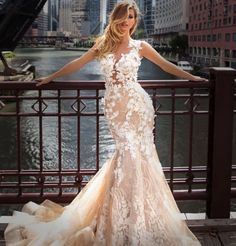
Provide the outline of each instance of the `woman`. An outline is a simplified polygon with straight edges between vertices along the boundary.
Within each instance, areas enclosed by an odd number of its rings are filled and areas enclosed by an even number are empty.
[[[181,219],[181,214],[173,197],[166,180],[154,145],[153,136],[154,110],[149,95],[145,92],[137,81],[137,72],[143,56],[159,66],[165,71],[188,80],[201,81],[202,78],[191,75],[165,60],[146,42],[132,39],[131,36],[134,32],[137,25],[139,11],[135,2],[125,1],[116,5],[110,17],[109,23],[104,34],[89,51],[79,58],[66,65],[61,69],[48,77],[40,79],[37,86],[45,84],[59,77],[70,73],[79,69],[95,58],[100,62],[105,78],[106,91],[104,96],[105,114],[112,134],[115,140],[117,150],[87,185],[67,207],[62,207],[48,200],[39,206],[31,202],[25,205],[22,212],[15,213],[11,219],[5,233],[6,239],[9,245],[89,245],[108,245],[123,246],[127,245],[164,246],[172,245],[181,246],[202,245],[188,228],[185,221]]]

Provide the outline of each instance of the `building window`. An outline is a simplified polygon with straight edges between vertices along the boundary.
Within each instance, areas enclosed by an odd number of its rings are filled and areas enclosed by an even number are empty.
[[[224,56],[228,58],[229,56],[230,58],[230,50],[229,49],[225,49],[224,54],[226,55]]]
[[[226,33],[225,36],[225,41],[229,42],[230,40],[230,33]]]
[[[236,58],[236,50],[233,50],[232,53],[232,57],[235,58]]]
[[[206,36],[204,35],[202,35],[202,41],[206,41]]]
[[[210,42],[211,40],[211,35],[207,35],[207,41]]]
[[[198,41],[201,41],[201,36],[199,34],[198,39]]]
[[[203,55],[206,55],[206,48],[204,46],[203,51]]]
[[[210,56],[211,56],[211,49],[209,48],[207,48],[207,55]]]
[[[217,49],[215,48],[213,48],[213,56],[217,56]]]
[[[213,34],[212,39],[213,42],[216,41],[216,34]]]
[[[201,49],[202,48],[198,47],[198,54],[201,55]]]
[[[236,13],[236,3],[233,7],[233,12]]]
[[[233,41],[236,42],[236,33],[233,33]]]

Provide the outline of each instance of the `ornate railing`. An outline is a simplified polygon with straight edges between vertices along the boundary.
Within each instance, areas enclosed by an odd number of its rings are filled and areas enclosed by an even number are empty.
[[[65,82],[53,82],[37,88],[34,82],[0,82],[0,123],[4,118],[13,119],[15,132],[7,133],[15,139],[12,149],[0,149],[0,161],[4,162],[1,154],[9,155],[9,163],[0,163],[0,203],[24,203],[30,200],[38,202],[48,199],[63,203],[70,202],[87,182],[99,169],[108,155],[105,149],[111,145],[111,139],[107,144],[100,130],[106,128],[101,101],[105,89],[103,81],[69,81]],[[230,199],[236,197],[236,179],[235,146],[236,125],[234,104],[236,97],[234,80],[236,73],[233,69],[214,68],[211,72],[209,81],[191,82],[182,80],[168,81],[140,81],[141,85],[151,96],[156,113],[154,134],[158,153],[166,176],[171,189],[177,200],[206,200],[206,210],[209,218],[229,217],[230,205]],[[25,121],[30,118],[37,122],[37,136],[33,136],[37,141],[30,141],[30,137],[25,137],[25,131],[30,135],[32,128],[26,128]],[[66,156],[65,149],[68,130],[65,126],[75,129],[70,153]],[[46,146],[45,138],[50,135],[45,124],[54,124],[54,132],[53,147]],[[37,151],[26,158],[26,153],[22,146],[23,141],[25,146],[33,146]],[[73,162],[65,166],[67,156],[73,156]],[[49,149],[53,149],[53,157],[48,156]],[[88,152],[92,155],[91,160],[87,163]],[[105,151],[105,155],[101,159],[101,152]],[[0,147],[4,145],[0,137]],[[182,157],[179,157],[180,151],[184,152]],[[50,145],[50,138],[46,143]],[[87,129],[88,124],[93,126]],[[87,142],[91,142],[92,148],[90,146]],[[27,163],[30,159],[33,163]],[[87,156],[83,153],[87,152]]]

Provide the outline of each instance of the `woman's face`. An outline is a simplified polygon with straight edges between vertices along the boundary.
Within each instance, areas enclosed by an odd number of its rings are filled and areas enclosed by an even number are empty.
[[[131,28],[132,28],[135,23],[136,19],[135,21],[135,13],[133,9],[131,9],[133,8],[129,9],[129,11],[127,19],[119,25],[119,27],[122,33],[123,32],[129,32]]]

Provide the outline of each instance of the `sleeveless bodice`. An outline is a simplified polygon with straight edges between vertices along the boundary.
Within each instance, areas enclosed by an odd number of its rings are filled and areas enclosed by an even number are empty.
[[[117,61],[113,53],[111,53],[107,55],[100,60],[101,68],[102,71],[105,77],[106,85],[106,87],[114,85],[126,85],[133,82],[137,82],[137,76],[138,70],[141,64],[141,59],[143,58],[139,56],[139,51],[141,48],[141,41],[131,39],[129,42],[129,48],[130,50],[126,53],[122,53],[120,58]]]

